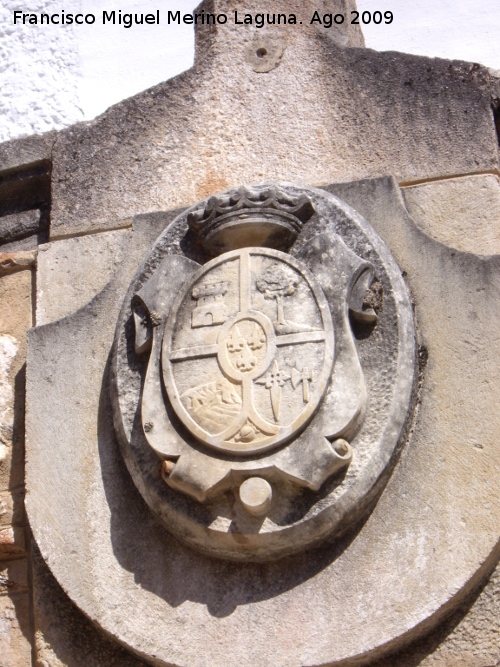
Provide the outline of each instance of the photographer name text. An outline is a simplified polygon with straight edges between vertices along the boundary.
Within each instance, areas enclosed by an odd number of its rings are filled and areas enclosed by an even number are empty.
[[[376,25],[383,24],[387,25],[393,22],[394,18],[392,11],[352,11],[348,14],[338,13],[322,13],[316,10],[308,21],[298,20],[297,15],[292,13],[247,13],[235,11],[231,14],[201,12],[197,13],[183,14],[179,11],[169,11],[164,18],[164,23],[168,25],[174,24],[203,25],[221,25],[230,24],[260,28],[270,25],[319,25],[328,28],[345,24],[359,25],[372,23]],[[51,14],[26,12],[17,9],[13,14],[13,25],[94,25],[100,21],[102,25],[118,25],[128,29],[140,25],[160,25],[160,10],[150,13],[126,13],[119,10],[102,11],[102,15],[77,13],[68,13],[64,11]]]

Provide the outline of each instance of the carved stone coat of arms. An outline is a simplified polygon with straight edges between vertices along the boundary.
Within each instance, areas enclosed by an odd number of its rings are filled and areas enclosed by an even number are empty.
[[[196,548],[224,558],[258,560],[280,557],[341,533],[373,504],[404,434],[412,399],[414,352],[413,317],[408,293],[394,260],[380,239],[364,220],[323,191],[280,183],[267,184],[237,188],[203,201],[177,218],[155,244],[132,283],[118,324],[113,361],[115,425],[129,469],[143,497],[176,536]]]

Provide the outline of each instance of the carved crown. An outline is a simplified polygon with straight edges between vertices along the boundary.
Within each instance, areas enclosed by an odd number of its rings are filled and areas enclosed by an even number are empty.
[[[276,184],[264,184],[259,186],[242,186],[209,198],[203,206],[189,213],[188,222],[190,228],[206,250],[215,255],[230,250],[250,246],[261,246],[284,250],[290,247],[306,222],[312,217],[315,211],[310,199],[304,195],[294,196]]]

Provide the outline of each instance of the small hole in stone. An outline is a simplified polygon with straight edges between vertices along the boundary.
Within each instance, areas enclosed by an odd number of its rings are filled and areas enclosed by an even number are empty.
[[[259,48],[258,50],[257,48],[256,54],[258,58],[264,58],[267,54],[267,50],[264,48]]]

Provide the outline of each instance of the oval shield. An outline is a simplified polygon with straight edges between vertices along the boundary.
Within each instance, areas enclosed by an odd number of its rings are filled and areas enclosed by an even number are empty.
[[[306,425],[324,395],[332,370],[334,355],[334,334],[330,311],[322,290],[308,270],[298,261],[280,251],[262,248],[247,248],[226,253],[206,264],[197,272],[173,305],[165,331],[162,355],[163,377],[170,401],[181,421],[201,442],[215,449],[240,456],[268,450],[289,439]]]

